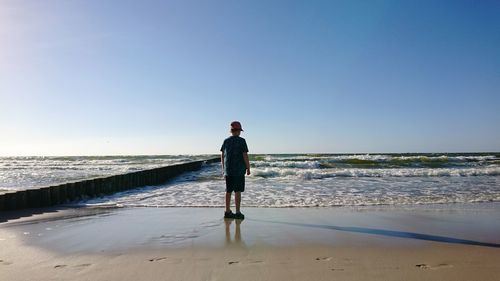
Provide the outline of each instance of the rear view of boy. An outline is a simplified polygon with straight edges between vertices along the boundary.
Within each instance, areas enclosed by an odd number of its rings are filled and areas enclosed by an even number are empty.
[[[227,218],[244,219],[244,215],[240,212],[241,196],[241,192],[244,192],[245,186],[245,174],[250,176],[250,166],[248,156],[248,148],[245,139],[240,137],[240,134],[243,130],[240,122],[235,121],[231,123],[231,136],[224,140],[221,150],[221,161],[224,178],[226,183],[225,210],[224,217]],[[236,213],[233,213],[230,208],[231,200],[231,194],[234,190],[235,196]]]

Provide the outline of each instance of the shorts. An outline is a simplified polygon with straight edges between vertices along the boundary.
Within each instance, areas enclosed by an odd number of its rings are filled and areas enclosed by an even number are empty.
[[[225,176],[226,186],[226,192],[244,192],[245,186],[245,176]]]

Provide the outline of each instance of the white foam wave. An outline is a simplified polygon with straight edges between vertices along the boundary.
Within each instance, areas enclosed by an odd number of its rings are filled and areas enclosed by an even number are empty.
[[[267,161],[272,161],[295,160],[351,160],[355,159],[360,160],[375,160],[373,161],[382,160],[386,160],[391,158],[391,156],[382,154],[347,154],[345,155],[301,155],[287,156],[271,155],[267,155],[264,159]]]
[[[309,169],[320,168],[320,162],[318,161],[265,161],[252,161],[252,165],[255,167],[279,167],[298,168]]]
[[[292,161],[294,160],[299,161],[308,160],[312,161],[317,160],[329,160],[334,162],[337,161],[353,160],[374,161],[380,162],[389,161],[409,161],[413,160],[418,161],[484,161],[497,159],[496,155],[467,155],[459,156],[437,155],[399,155],[377,154],[347,154],[345,155],[299,155],[289,156],[271,155],[267,155],[263,158],[267,161]]]
[[[500,167],[492,166],[493,167],[477,168],[465,168],[461,169],[455,168],[395,168],[373,169],[349,168],[341,169],[306,169],[278,168],[272,167],[261,169],[253,169],[253,176],[260,177],[291,177],[303,179],[318,179],[334,177],[434,177],[457,176],[479,176],[483,175],[490,176],[500,176]]]

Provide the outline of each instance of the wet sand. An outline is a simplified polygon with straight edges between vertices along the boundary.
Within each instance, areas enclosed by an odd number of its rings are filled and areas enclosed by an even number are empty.
[[[72,208],[9,220],[0,224],[0,280],[334,280],[497,280],[500,275],[500,203],[482,204],[417,206],[410,207],[306,208],[244,208],[247,218],[243,221],[221,219],[222,210],[213,208]]]

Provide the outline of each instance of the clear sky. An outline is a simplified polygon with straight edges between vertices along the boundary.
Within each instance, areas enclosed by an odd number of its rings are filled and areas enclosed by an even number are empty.
[[[500,1],[380,1],[294,1],[288,0],[164,1],[86,0],[62,1],[40,0],[0,0],[0,155],[76,155],[217,153],[232,120],[241,120],[251,153],[322,152],[432,152],[455,151],[500,151]]]

